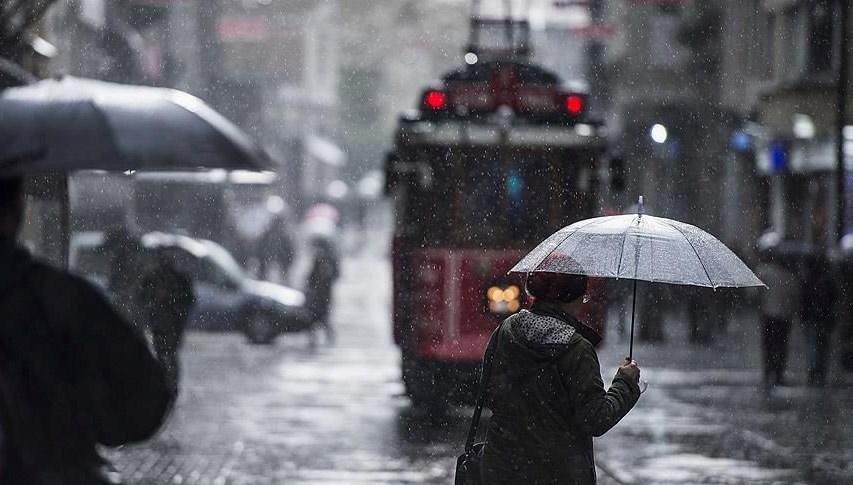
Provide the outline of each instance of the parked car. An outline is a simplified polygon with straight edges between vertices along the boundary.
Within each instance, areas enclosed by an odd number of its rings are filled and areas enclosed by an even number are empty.
[[[82,231],[74,233],[70,238],[69,245],[69,268],[89,280],[105,292],[107,288],[107,281],[109,257],[104,246],[106,238],[104,231]]]
[[[280,333],[297,332],[309,329],[312,322],[304,305],[306,297],[300,291],[278,284],[252,279],[225,248],[212,241],[153,231],[141,237],[141,244],[144,250],[166,256],[178,270],[188,275],[193,282],[196,301],[188,322],[188,328],[213,331],[227,331],[240,330],[252,343],[271,343]]]
[[[189,329],[212,331],[241,331],[252,343],[270,343],[281,333],[309,330],[312,322],[305,306],[305,295],[301,292],[283,285],[252,279],[225,248],[213,241],[159,232],[152,232],[141,236],[140,243],[143,253],[141,260],[147,264],[154,264],[160,254],[164,255],[180,270],[192,279],[195,303],[187,325]],[[99,231],[77,233],[72,237],[69,262],[72,269],[89,279],[108,293],[109,253],[104,247],[105,235]]]

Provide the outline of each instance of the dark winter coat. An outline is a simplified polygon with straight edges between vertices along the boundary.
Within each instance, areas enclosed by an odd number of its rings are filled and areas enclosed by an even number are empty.
[[[145,342],[118,316],[98,290],[84,280],[35,261],[10,240],[0,240],[0,428],[2,432],[0,483],[57,484],[75,483],[85,485],[104,483],[97,469],[105,463],[96,451],[96,444],[114,446],[144,440],[157,431],[171,407],[173,394],[167,384],[163,367],[154,357]]]
[[[140,298],[144,320],[151,334],[154,350],[158,358],[165,364],[170,383],[176,391],[179,379],[179,363],[177,354],[182,342],[186,324],[195,301],[192,280],[184,273],[178,270],[168,262],[158,262],[157,266],[142,278],[140,286]]]
[[[618,372],[609,390],[605,392],[593,341],[597,336],[571,316],[546,303],[538,303],[529,311],[523,311],[507,319],[493,342],[497,345],[486,403],[493,413],[488,430],[483,462],[484,482],[489,485],[543,485],[560,484],[583,485],[596,484],[592,439],[605,433],[624,417],[637,401],[640,393],[637,382]]]

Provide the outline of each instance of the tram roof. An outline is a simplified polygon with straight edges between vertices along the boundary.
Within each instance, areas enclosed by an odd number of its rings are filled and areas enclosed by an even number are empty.
[[[549,70],[535,64],[514,60],[497,60],[482,62],[466,66],[446,73],[441,78],[443,82],[461,82],[482,83],[489,82],[493,72],[501,65],[513,65],[517,83],[524,85],[557,86],[569,86],[573,92],[588,92],[588,86],[584,83],[575,79],[563,79]]]
[[[555,148],[600,149],[605,147],[607,142],[605,128],[600,124],[581,123],[569,126],[522,124],[505,127],[492,124],[473,123],[465,121],[446,121],[436,122],[419,120],[401,121],[397,135],[397,145],[429,147],[454,146],[502,146],[534,148],[557,147]]]

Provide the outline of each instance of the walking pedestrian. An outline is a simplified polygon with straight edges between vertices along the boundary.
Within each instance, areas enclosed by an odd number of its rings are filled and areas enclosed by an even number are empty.
[[[133,234],[124,226],[118,226],[106,232],[104,246],[109,256],[109,265],[107,279],[107,284],[112,305],[126,321],[141,331],[144,326],[140,319],[139,284],[141,247],[138,237]]]
[[[333,344],[335,339],[335,331],[329,320],[333,285],[339,274],[339,259],[336,251],[329,240],[323,237],[315,237],[312,242],[314,252],[312,265],[307,282],[306,295],[306,304],[314,323],[311,336],[313,346],[316,331],[321,328],[325,331],[327,342]]]
[[[167,383],[163,367],[151,353],[145,341],[116,313],[98,290],[83,279],[34,260],[15,240],[23,215],[23,192],[21,178],[0,178],[0,340],[0,421],[2,428],[0,484],[98,485],[119,482],[118,477],[98,451],[98,445],[115,446],[145,440],[158,431],[170,408],[174,395]]]
[[[483,482],[488,485],[526,484],[531,485],[560,484],[587,485],[596,483],[592,438],[604,434],[625,416],[639,399],[639,367],[627,358],[618,369],[609,390],[605,391],[595,347],[602,337],[577,319],[587,288],[587,277],[578,275],[534,273],[528,277],[527,290],[536,299],[529,311],[524,310],[504,320],[488,346],[495,352],[484,404],[493,412],[488,429],[482,464]]]
[[[143,316],[148,328],[154,351],[165,367],[169,383],[177,395],[180,374],[179,365],[179,351],[189,316],[195,301],[192,281],[185,273],[178,270],[162,249],[155,251],[155,267],[142,277],[140,298]]]
[[[269,227],[266,230],[258,243],[259,267],[259,274],[262,279],[275,282],[282,282],[286,280],[295,255],[295,250],[291,232],[291,226],[283,214],[273,214]]]
[[[763,368],[763,383],[768,386],[783,386],[788,349],[788,339],[793,320],[797,314],[800,301],[800,282],[797,276],[780,261],[773,248],[762,248],[756,272],[759,277],[768,287],[761,292],[760,319],[762,334]]]
[[[808,347],[807,374],[807,384],[811,386],[824,386],[826,382],[830,349],[830,338],[835,325],[835,282],[832,276],[832,269],[828,259],[822,254],[816,253],[806,258],[803,264],[803,277],[801,300],[801,317],[804,327]]]

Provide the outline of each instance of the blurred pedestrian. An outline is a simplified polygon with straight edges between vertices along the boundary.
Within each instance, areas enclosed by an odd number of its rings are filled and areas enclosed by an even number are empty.
[[[818,252],[804,259],[803,265],[801,304],[800,309],[808,346],[807,375],[807,383],[811,386],[821,386],[825,385],[827,375],[830,347],[830,338],[835,325],[835,281],[832,275],[832,269],[828,258]]]
[[[286,280],[295,255],[295,246],[291,232],[292,226],[281,213],[273,214],[269,225],[258,243],[259,263],[259,274],[262,279],[279,283]]]
[[[139,276],[141,272],[139,257],[141,253],[140,240],[124,226],[117,226],[106,232],[104,247],[109,259],[109,265],[107,279],[107,286],[113,307],[132,325],[141,329],[139,298]]]
[[[494,334],[486,352],[493,352],[492,366],[486,390],[485,405],[492,410],[482,461],[483,482],[488,485],[528,485],[561,484],[584,485],[596,483],[592,438],[603,435],[625,416],[639,399],[639,369],[635,362],[625,359],[617,371],[609,390],[605,391],[594,346],[602,339],[599,335],[577,319],[587,290],[586,276],[544,273],[532,273],[527,282],[528,292],[536,298],[532,307],[507,318]]]
[[[325,237],[315,237],[312,241],[313,252],[312,265],[310,270],[306,287],[306,304],[314,323],[311,336],[313,344],[317,332],[321,327],[326,335],[327,342],[331,344],[335,342],[335,331],[329,320],[333,285],[339,275],[339,258],[333,244]]]
[[[763,383],[769,386],[779,386],[784,384],[784,375],[787,359],[789,335],[793,320],[797,316],[800,302],[800,279],[780,261],[771,248],[763,248],[760,254],[760,260],[755,272],[768,287],[761,290],[760,312],[760,320],[762,335],[763,367]]]
[[[178,270],[163,250],[156,250],[154,267],[142,277],[141,286],[142,315],[147,326],[155,353],[165,366],[170,384],[177,394],[180,374],[178,354],[183,338],[190,313],[195,302],[192,281],[188,275]]]
[[[99,452],[98,445],[115,446],[146,440],[158,430],[170,409],[174,396],[167,382],[163,367],[151,353],[142,336],[137,333],[116,313],[98,290],[83,279],[35,260],[15,242],[22,221],[23,207],[22,182],[21,178],[0,178],[0,340],[0,417],[3,444],[0,459],[0,484],[89,485],[119,483],[119,478]]]

